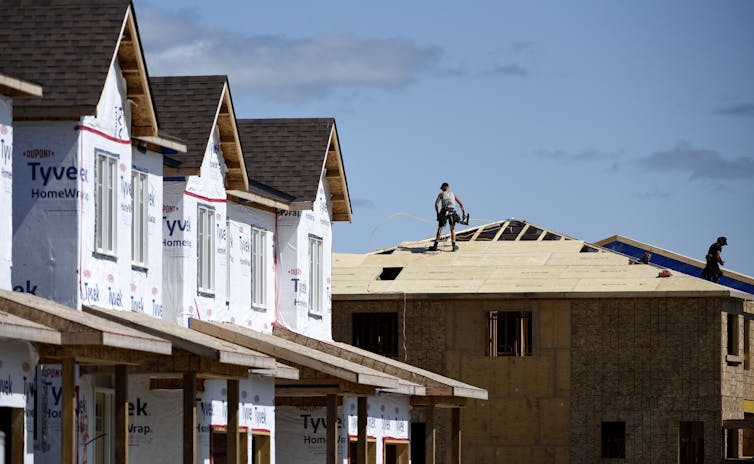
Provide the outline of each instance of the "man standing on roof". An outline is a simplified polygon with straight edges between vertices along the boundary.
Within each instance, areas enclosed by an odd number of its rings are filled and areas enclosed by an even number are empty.
[[[437,197],[434,205],[437,216],[438,226],[436,237],[433,244],[429,249],[431,251],[436,251],[441,233],[446,223],[449,224],[451,234],[452,246],[452,250],[456,252],[457,248],[454,227],[457,222],[463,222],[468,224],[468,218],[466,214],[464,206],[460,199],[451,191],[448,182],[441,184],[441,191]],[[457,214],[456,205],[460,206],[463,214],[463,219]]]
[[[713,282],[717,282],[722,275],[720,265],[724,265],[724,262],[721,257],[722,247],[727,245],[727,237],[718,237],[715,243],[712,244],[709,248],[708,254],[706,256],[706,265],[702,272],[702,277]]]

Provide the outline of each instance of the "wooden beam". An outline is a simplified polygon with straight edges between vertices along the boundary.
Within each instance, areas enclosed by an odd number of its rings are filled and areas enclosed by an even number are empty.
[[[460,420],[461,408],[453,408],[451,411],[451,438],[450,463],[453,464],[462,464],[462,440]]]
[[[328,394],[326,397],[326,406],[327,410],[326,417],[326,431],[327,435],[326,440],[327,451],[326,458],[326,464],[336,464],[338,456],[337,447],[338,441],[337,418],[338,396],[333,394]]]
[[[276,394],[275,399],[275,406],[284,406],[307,407],[327,407],[327,396],[280,396]],[[335,395],[336,402],[336,406],[342,406],[343,397],[339,395]]]
[[[95,364],[113,365],[118,364],[137,365],[150,363],[162,357],[167,358],[171,358],[169,356],[146,353],[134,350],[121,349],[103,346],[68,345],[64,346],[41,344],[39,350],[40,364],[52,364],[59,363],[60,359],[74,357],[80,362]]]
[[[187,373],[183,375],[183,434],[183,464],[196,464],[196,426],[197,422],[196,413],[196,373]]]
[[[466,406],[468,398],[451,396],[425,396],[421,397],[415,396],[410,398],[411,407],[424,407],[447,408],[458,408]]]
[[[227,401],[227,452],[227,463],[234,464],[240,464],[241,452],[239,430],[239,380],[235,379],[229,379],[226,381]]]
[[[357,462],[360,464],[367,464],[367,403],[368,398],[364,396],[359,396],[357,400]]]
[[[436,438],[435,409],[429,406],[426,410],[425,437],[425,464],[435,464],[436,460]]]
[[[128,464],[128,439],[129,435],[128,430],[128,411],[129,407],[128,398],[128,374],[126,365],[123,364],[115,366],[115,397],[114,401],[115,417],[114,431],[115,453],[115,464]]]
[[[76,363],[74,358],[66,358],[62,360],[62,369],[61,406],[62,411],[61,416],[61,464],[76,464],[76,448],[75,411],[76,407],[75,382],[75,369]]]
[[[150,378],[150,390],[182,390],[183,386],[183,378]],[[204,379],[198,378],[196,384],[196,392],[204,392]]]
[[[140,126],[132,125],[131,136],[134,137],[153,137],[158,136],[158,134],[154,127],[150,126]]]
[[[11,437],[10,441],[5,443],[6,449],[10,446],[11,452],[11,458],[9,464],[24,464],[25,458],[25,442],[24,438],[25,426],[25,412],[24,408],[10,408],[11,418]]]

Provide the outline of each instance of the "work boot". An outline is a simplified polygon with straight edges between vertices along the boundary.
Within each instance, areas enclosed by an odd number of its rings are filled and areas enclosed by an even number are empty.
[[[438,247],[438,246],[436,241],[433,245],[428,248],[429,251],[437,251]]]
[[[459,249],[458,245],[454,242],[452,245],[452,251],[457,251]]]

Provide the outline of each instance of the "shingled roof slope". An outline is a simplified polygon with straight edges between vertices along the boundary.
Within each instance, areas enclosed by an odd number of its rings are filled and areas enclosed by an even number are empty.
[[[1,7],[2,26],[0,30],[0,71],[22,79],[42,84],[45,93],[42,98],[18,98],[14,100],[14,107],[80,107],[80,115],[94,114],[104,86],[110,63],[114,55],[124,20],[130,1],[124,0],[77,1],[67,0],[50,0],[45,2],[15,1],[2,0]]]
[[[160,115],[161,128],[187,142],[187,154],[174,157],[181,162],[181,167],[192,168],[199,168],[202,163],[215,118],[227,78],[224,74],[214,76],[186,76],[150,77],[153,99]]]
[[[335,121],[333,118],[292,118],[290,119],[238,119],[238,128],[244,153],[249,178],[291,195],[298,201],[307,201],[312,202],[316,199],[319,183]]]

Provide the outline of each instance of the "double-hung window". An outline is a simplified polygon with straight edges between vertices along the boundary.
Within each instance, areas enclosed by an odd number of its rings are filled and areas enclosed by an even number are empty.
[[[148,212],[149,192],[148,173],[138,170],[132,170],[132,261],[132,265],[137,267],[146,269],[148,265]]]
[[[95,156],[95,203],[96,211],[95,242],[96,252],[112,256],[116,255],[118,204],[118,176],[117,172],[118,164],[118,156],[98,149]]]
[[[215,224],[214,209],[208,206],[199,204],[197,214],[197,281],[199,294],[214,295],[215,273],[215,243],[214,234]]]
[[[322,315],[323,276],[322,262],[323,250],[323,242],[321,238],[309,235],[309,280],[308,284],[309,306],[309,313],[316,315]]]
[[[251,244],[252,260],[251,275],[252,307],[262,309],[266,308],[267,303],[266,298],[267,276],[267,235],[266,231],[256,228],[252,228],[251,235]]]

